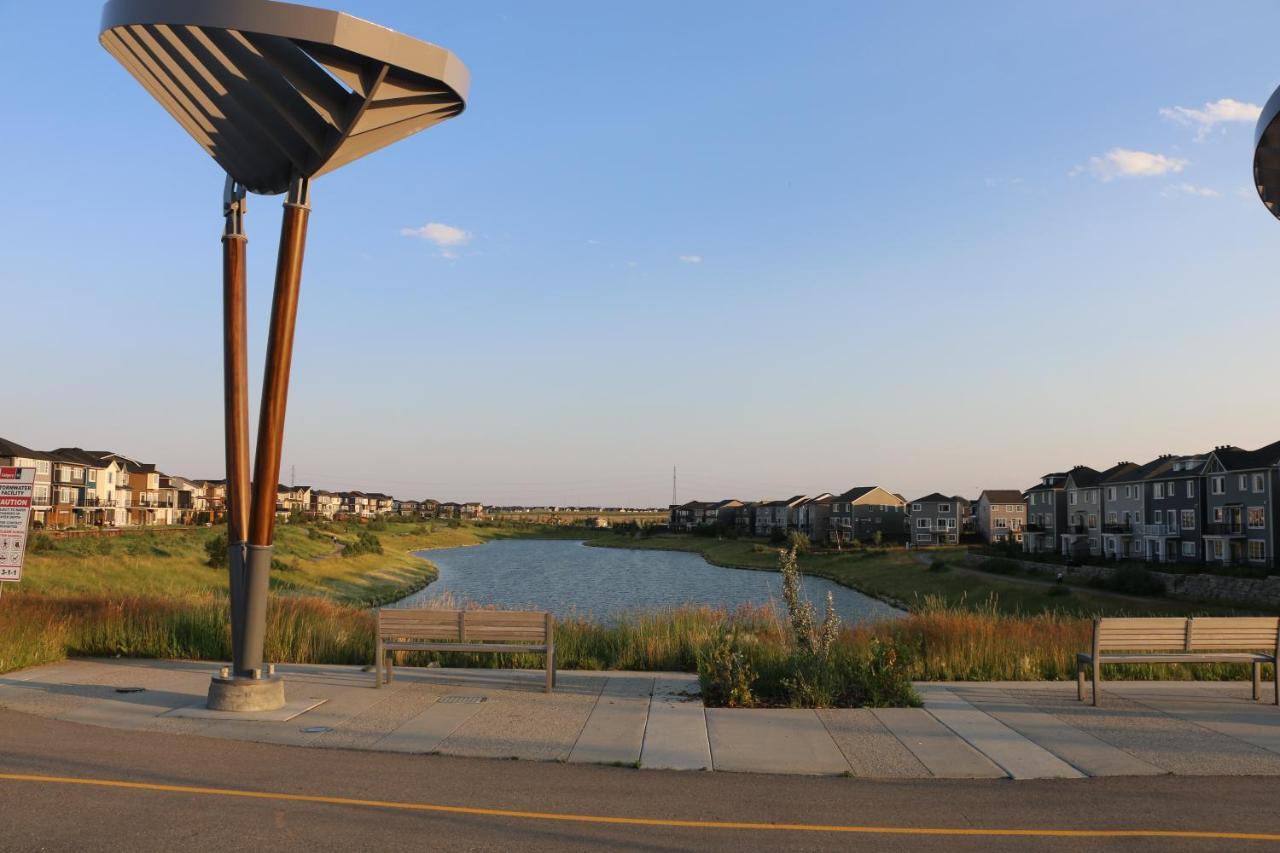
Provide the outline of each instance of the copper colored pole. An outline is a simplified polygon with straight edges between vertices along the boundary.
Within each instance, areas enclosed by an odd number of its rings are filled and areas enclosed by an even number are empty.
[[[248,542],[256,546],[267,546],[272,543],[292,349],[309,210],[305,200],[295,202],[293,190],[285,203],[274,291],[254,464],[253,493]]]
[[[223,239],[224,303],[224,390],[226,505],[229,544],[244,543],[248,533],[249,501],[249,437],[246,310],[246,237],[242,234],[225,234]]]

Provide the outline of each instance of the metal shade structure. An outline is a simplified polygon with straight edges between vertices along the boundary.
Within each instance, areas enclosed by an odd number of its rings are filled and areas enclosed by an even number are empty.
[[[1263,107],[1255,131],[1255,149],[1253,165],[1255,185],[1262,202],[1275,217],[1280,218],[1280,88],[1277,88]]]
[[[233,663],[210,683],[209,708],[250,711],[279,708],[285,704],[283,683],[263,661],[269,577],[291,356],[310,203],[310,180],[462,112],[470,78],[464,65],[449,51],[341,13],[267,0],[109,0],[103,11],[99,41],[227,173],[223,197],[224,397],[229,579]],[[246,299],[246,192],[285,195],[255,453],[250,476]]]

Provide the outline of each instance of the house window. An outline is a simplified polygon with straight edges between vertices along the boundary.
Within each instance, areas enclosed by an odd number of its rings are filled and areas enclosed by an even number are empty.
[[[912,512],[920,512],[922,509],[922,505],[919,503],[912,503]]]
[[[917,542],[922,542],[927,543],[932,541],[932,536],[929,534],[917,534],[916,539]]]
[[[1251,529],[1265,529],[1264,507],[1249,507],[1247,513],[1248,527]]]
[[[917,522],[917,527],[920,529],[928,529],[930,526],[930,520],[926,518],[920,518]]]
[[[1088,517],[1088,521],[1087,526],[1090,528],[1096,528],[1098,525],[1098,516],[1095,514],[1090,514]]]
[[[1153,496],[1157,499],[1162,499],[1164,496],[1164,483],[1155,483],[1154,486],[1154,492]]]
[[[1210,542],[1212,553],[1212,559],[1222,559],[1224,550],[1223,545],[1223,541],[1220,539],[1215,539]]]
[[[1251,561],[1261,561],[1265,560],[1265,542],[1261,540],[1250,540],[1248,543],[1248,559]]]
[[[1193,541],[1185,541],[1181,543],[1181,549],[1183,557],[1196,557],[1196,543]]]
[[[1256,473],[1253,475],[1252,486],[1252,491],[1255,493],[1262,493],[1265,489],[1265,476],[1261,473]]]
[[[1185,480],[1186,490],[1186,498],[1195,498],[1195,480]]]
[[[1004,529],[1008,527],[1008,521],[1003,517],[999,517],[995,519],[995,527],[998,529]]]
[[[950,504],[938,504],[938,511],[941,513],[947,513],[951,512],[951,508]]]
[[[1132,498],[1132,485],[1125,485],[1125,498]]]
[[[1220,523],[1224,521],[1224,509],[1221,507],[1215,507],[1212,514],[1214,523]]]
[[[33,490],[33,503],[40,505],[49,504],[49,486],[36,484]]]
[[[1211,478],[1211,493],[1215,495],[1221,495],[1225,494],[1225,476],[1216,476]]]
[[[1108,487],[1107,492],[1107,500],[1112,501],[1116,500],[1117,494],[1116,487]]]
[[[1243,491],[1247,490],[1248,486],[1248,476],[1245,474],[1239,474],[1238,477],[1238,486],[1239,490]]]
[[[1107,513],[1107,523],[1114,524],[1118,521],[1116,512],[1112,511]],[[1126,517],[1128,515],[1126,512]]]
[[[1096,551],[1098,547],[1098,542],[1097,538],[1090,537],[1088,541],[1088,546],[1091,552]]]
[[[1073,506],[1077,504],[1078,493],[1073,491],[1069,495],[1069,504]]]
[[[50,462],[47,460],[37,460],[35,466],[38,474],[48,475],[50,471]]]
[[[1195,526],[1195,514],[1193,510],[1182,510],[1181,515],[1181,528],[1184,530],[1194,530]]]

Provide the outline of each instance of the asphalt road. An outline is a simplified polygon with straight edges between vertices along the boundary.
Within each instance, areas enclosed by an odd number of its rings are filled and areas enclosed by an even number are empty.
[[[0,849],[7,850],[379,850],[737,850],[1206,850],[1256,849],[1280,846],[1276,840],[1170,836],[1119,837],[1094,834],[1119,832],[1264,833],[1280,838],[1274,778],[1155,777],[1040,781],[876,781],[718,773],[686,773],[304,748],[103,729],[0,711]],[[1086,835],[1000,835],[1007,830],[1076,831]],[[726,822],[758,825],[737,828],[713,825]],[[804,825],[774,830],[759,824]],[[615,818],[641,819],[647,823],[616,823]],[[669,821],[714,822],[681,826]]]

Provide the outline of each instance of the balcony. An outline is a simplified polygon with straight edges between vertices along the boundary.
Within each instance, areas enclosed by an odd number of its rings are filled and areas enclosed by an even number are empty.
[[[1090,530],[1083,524],[1067,524],[1064,529],[1064,534],[1078,536],[1087,534]]]
[[[1177,524],[1144,524],[1140,526],[1142,535],[1149,537],[1176,537],[1181,535]]]
[[[1235,521],[1211,522],[1204,524],[1204,534],[1207,536],[1239,536],[1243,537],[1245,533],[1243,525],[1239,520]]]
[[[115,499],[94,497],[86,497],[81,501],[80,506],[88,508],[101,508],[116,507],[118,502]]]
[[[1103,524],[1103,532],[1107,534],[1130,535],[1134,533],[1134,525],[1128,522],[1108,522]]]

